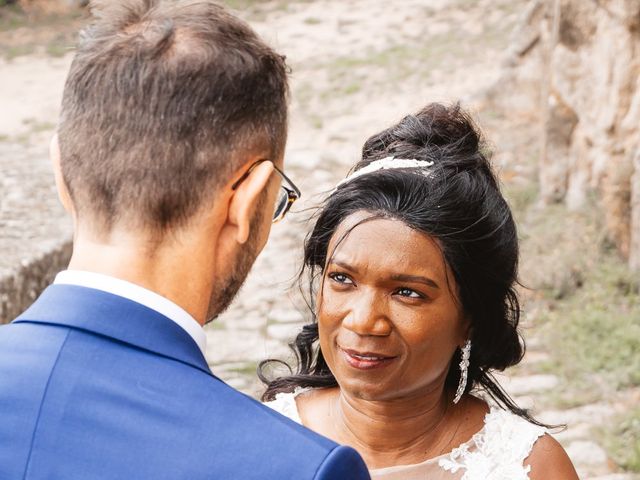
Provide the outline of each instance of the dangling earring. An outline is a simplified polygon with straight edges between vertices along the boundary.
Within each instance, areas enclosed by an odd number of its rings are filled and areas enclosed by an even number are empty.
[[[467,383],[469,362],[471,349],[471,341],[467,340],[463,348],[461,349],[462,353],[462,358],[459,364],[460,369],[461,373],[458,387],[453,402],[456,405],[460,400],[465,391]]]

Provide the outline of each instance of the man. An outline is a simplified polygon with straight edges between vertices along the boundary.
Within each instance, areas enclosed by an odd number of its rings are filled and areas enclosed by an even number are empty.
[[[287,119],[287,85],[285,61],[264,44],[249,27],[210,1],[105,0],[96,5],[96,22],[84,32],[65,86],[58,136],[50,147],[61,201],[74,218],[74,249],[70,265],[26,312],[9,325],[0,328],[0,479],[366,479],[366,467],[354,450],[339,446],[293,423],[224,384],[210,372],[204,357],[205,337],[202,327],[230,303],[267,238],[273,213],[280,218],[299,193],[281,172]]]

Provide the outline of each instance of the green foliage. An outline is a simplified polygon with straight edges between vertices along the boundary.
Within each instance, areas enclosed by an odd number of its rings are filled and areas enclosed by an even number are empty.
[[[604,438],[604,442],[608,451],[616,463],[626,470],[636,472],[640,472],[640,407],[637,407],[618,419],[617,419],[615,428],[608,432],[600,433]]]
[[[9,3],[5,0],[0,0],[0,32],[7,31],[22,27],[28,25],[28,17],[17,4]]]
[[[547,340],[551,349],[555,372],[563,377],[576,397],[576,391],[583,391],[588,397],[599,391],[604,395],[607,391],[640,385],[640,287],[638,281],[613,253],[604,254],[598,266],[584,276],[582,285],[566,300],[558,303],[546,315],[547,327]]]
[[[533,180],[529,180],[524,184],[516,186],[508,184],[503,187],[503,192],[512,211],[516,221],[536,202],[539,192],[539,187],[537,182]]]
[[[256,362],[243,362],[236,365],[229,369],[229,371],[243,377],[247,377],[249,381],[254,380],[256,376],[257,368],[258,366]]]

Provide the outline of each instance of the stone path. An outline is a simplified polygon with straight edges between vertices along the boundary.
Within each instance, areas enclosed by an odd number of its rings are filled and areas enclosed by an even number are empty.
[[[287,344],[309,316],[296,290],[289,290],[301,261],[303,237],[308,228],[306,209],[317,204],[358,158],[359,148],[368,136],[431,101],[464,99],[471,106],[476,95],[497,80],[510,33],[526,0],[409,0],[394,3],[393,9],[385,0],[319,0],[312,2],[266,2],[242,14],[286,56],[292,68],[292,116],[286,170],[303,191],[304,198],[285,222],[275,225],[269,242],[233,306],[221,317],[207,327],[208,343],[207,357],[214,372],[235,387],[257,397],[262,388],[255,376],[256,363],[266,358],[291,359]],[[63,263],[71,226],[57,203],[46,159],[48,137],[52,131],[59,96],[69,57],[53,60],[39,57],[0,63],[0,85],[10,79],[16,87],[30,80],[27,92],[0,91],[0,101],[4,114],[0,126],[0,251],[10,252],[0,260],[0,296],[7,278],[13,279],[13,288],[26,277],[21,265],[32,265],[52,251],[58,251],[42,269]],[[501,379],[507,389],[525,406],[532,407],[542,421],[571,424],[568,430],[558,434],[583,477],[602,480],[633,479],[634,475],[616,474],[603,448],[592,440],[591,428],[607,421],[623,404],[590,405],[563,411],[551,411],[541,399],[555,388],[559,380],[537,368],[547,355],[545,348],[533,339],[524,367]],[[501,147],[495,161],[500,163],[517,157],[515,144]],[[492,112],[478,111],[480,121],[492,118]],[[497,126],[508,132],[510,125]],[[34,285],[21,290],[35,291]]]

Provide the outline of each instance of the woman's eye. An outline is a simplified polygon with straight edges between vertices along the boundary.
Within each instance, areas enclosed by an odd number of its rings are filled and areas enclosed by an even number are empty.
[[[407,288],[399,288],[401,289],[397,290],[397,294],[404,297],[413,298],[423,298],[425,297],[421,294],[411,289]]]
[[[347,275],[339,273],[331,273],[327,276],[331,279],[337,283],[342,284],[348,285],[353,283],[349,277]]]

